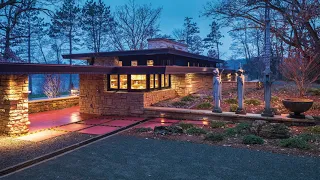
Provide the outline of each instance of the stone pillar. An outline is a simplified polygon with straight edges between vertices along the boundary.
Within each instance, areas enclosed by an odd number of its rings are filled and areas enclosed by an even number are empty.
[[[222,94],[221,89],[222,89],[221,84],[221,78],[219,73],[219,69],[217,68],[216,67],[213,71],[213,93],[214,105],[212,113],[213,112],[218,113],[222,113],[221,107],[220,106],[220,102],[222,98]]]
[[[30,123],[28,119],[28,75],[0,75],[0,134],[15,135],[26,133],[29,131],[28,126]]]
[[[243,74],[243,69],[239,68],[239,70],[237,72],[237,91],[238,103],[238,107],[236,111],[236,114],[246,114],[246,112],[244,106],[244,100],[243,102],[244,96],[244,92],[245,78]]]

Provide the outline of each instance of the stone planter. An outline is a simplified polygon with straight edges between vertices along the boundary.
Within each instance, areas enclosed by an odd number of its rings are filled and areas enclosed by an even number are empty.
[[[304,119],[305,117],[305,115],[303,113],[307,111],[311,108],[313,104],[313,100],[308,99],[296,98],[288,98],[290,99],[286,99],[282,100],[282,102],[285,108],[292,112],[293,113],[290,113],[289,117],[293,118],[297,118]]]

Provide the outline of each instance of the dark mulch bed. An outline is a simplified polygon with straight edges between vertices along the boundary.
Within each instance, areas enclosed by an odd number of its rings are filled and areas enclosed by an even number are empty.
[[[9,167],[35,158],[55,151],[66,147],[83,141],[91,138],[96,135],[91,135],[74,132],[71,132],[66,134],[53,138],[39,142],[33,142],[29,141],[19,140],[14,137],[0,136],[0,152],[1,156],[0,161],[0,169],[4,169]]]
[[[137,132],[134,128],[129,130],[121,133],[124,135],[139,137],[154,139],[170,140],[177,141],[186,141],[196,143],[214,145],[231,147],[240,148],[245,148],[260,151],[266,151],[274,153],[291,155],[304,156],[313,156],[320,157],[320,145],[318,142],[311,145],[311,149],[307,150],[303,150],[294,148],[285,148],[279,146],[280,139],[264,139],[264,144],[260,145],[257,144],[253,145],[246,145],[242,143],[243,136],[239,135],[232,137],[226,137],[223,141],[215,142],[204,140],[204,135],[196,136],[197,135],[177,134],[166,135],[156,134],[152,131],[146,132]],[[204,126],[203,128],[208,131],[216,133],[222,133],[225,129],[221,128],[212,129],[208,127]],[[298,134],[302,133],[301,128],[298,131],[296,127],[291,127],[291,134]]]

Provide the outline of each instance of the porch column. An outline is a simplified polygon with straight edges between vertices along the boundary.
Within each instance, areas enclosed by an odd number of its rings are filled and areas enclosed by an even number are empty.
[[[28,75],[0,75],[0,134],[15,135],[26,133],[29,131],[28,126],[30,123],[28,119]]]

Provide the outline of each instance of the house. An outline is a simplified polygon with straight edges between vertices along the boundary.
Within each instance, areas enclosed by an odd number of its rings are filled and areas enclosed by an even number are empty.
[[[185,96],[203,89],[212,89],[212,71],[217,65],[223,61],[187,52],[187,47],[182,43],[166,39],[149,39],[149,49],[141,50],[122,51],[91,53],[71,54],[62,56],[66,59],[73,59],[86,62],[87,66],[71,65],[26,64],[0,63],[0,88],[2,93],[0,93],[0,133],[17,134],[28,132],[28,87],[28,74],[80,74],[80,79],[79,88],[80,93],[79,98],[80,112],[84,113],[102,115],[120,115],[143,116],[144,112],[144,108],[160,101],[179,96]]]

